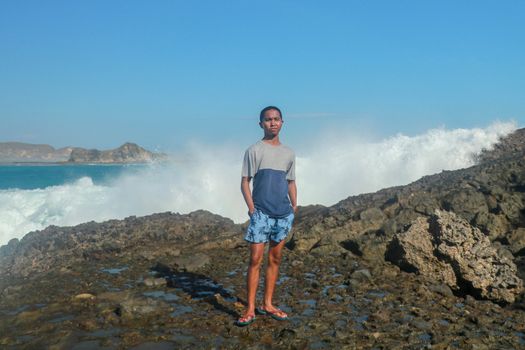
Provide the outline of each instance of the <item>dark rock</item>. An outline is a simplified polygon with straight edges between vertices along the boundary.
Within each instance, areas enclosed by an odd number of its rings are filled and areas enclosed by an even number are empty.
[[[433,285],[429,286],[429,290],[430,290],[439,294],[446,297],[453,297],[454,295],[452,291],[448,285],[444,284],[436,284],[438,285]]]
[[[495,160],[505,158],[517,156],[522,155],[525,148],[525,129],[523,128],[517,130],[503,138],[490,150],[484,150],[478,157],[478,161],[481,163],[488,163]]]
[[[377,208],[370,208],[365,210],[360,213],[360,220],[367,221],[381,221],[385,219],[385,216],[381,210]]]
[[[443,208],[456,213],[470,222],[478,215],[488,213],[488,209],[484,195],[478,191],[471,189],[462,189],[449,193],[443,200]]]
[[[521,227],[514,230],[513,230],[511,234],[507,236],[507,240],[510,246],[510,249],[513,254],[518,255],[525,255],[525,227]]]
[[[351,275],[351,278],[359,282],[367,282],[372,280],[372,275],[371,275],[369,270],[367,269],[362,269],[354,271]]]
[[[178,268],[185,271],[192,272],[196,271],[211,262],[209,256],[203,253],[198,253],[194,255],[184,256],[175,257],[173,260],[174,264],[178,266]]]
[[[146,317],[151,317],[157,314],[164,312],[169,309],[168,305],[164,302],[157,299],[147,298],[132,295],[128,295],[124,300],[120,302],[118,307],[115,312],[120,317],[125,320],[139,319],[143,319]]]
[[[130,217],[123,220],[112,220],[99,224],[91,222],[72,227],[60,228],[51,226],[43,230],[29,233],[19,241],[12,240],[6,248],[2,248],[0,256],[0,274],[28,276],[35,273],[46,271],[69,264],[76,264],[83,261],[96,260],[102,260],[112,256],[126,254],[146,256],[149,261],[161,256],[171,256],[181,251],[179,247],[188,241],[190,237],[202,245],[211,240],[226,241],[232,236],[239,236],[240,226],[235,224],[229,219],[199,209],[199,211],[184,215],[169,213],[154,214],[140,218]],[[162,239],[153,240],[148,237],[148,233],[163,231],[167,233]]]

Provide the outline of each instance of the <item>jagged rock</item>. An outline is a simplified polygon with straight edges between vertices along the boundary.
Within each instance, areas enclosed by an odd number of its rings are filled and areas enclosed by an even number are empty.
[[[510,249],[513,254],[518,254],[523,255],[525,252],[525,228],[519,228],[515,230],[514,230],[507,238],[510,244]]]
[[[240,231],[239,225],[235,225],[232,220],[211,213],[203,210],[199,210],[185,215],[170,213],[155,214],[139,218],[129,217],[123,220],[112,220],[99,224],[91,222],[72,227],[62,228],[51,226],[43,230],[29,233],[20,240],[11,240],[9,244],[0,248],[0,274],[9,275],[27,276],[67,265],[89,261],[95,261],[118,255],[147,256],[152,260],[159,255],[172,255],[167,253],[177,251],[191,239],[196,241],[192,245],[204,244],[211,239],[227,239],[231,236],[238,236]],[[150,234],[157,235],[158,232],[166,232],[161,236],[151,240]]]
[[[453,293],[450,287],[446,284],[440,283],[442,284],[438,284],[429,286],[429,290],[437,293],[445,297],[453,297]]]
[[[465,190],[461,189],[453,192],[446,196],[443,201],[443,208],[456,213],[471,222],[475,218],[478,213],[488,213],[488,207],[484,195],[474,189],[469,189]]]
[[[498,252],[498,250],[480,230],[471,226],[467,221],[450,212],[436,210],[435,214],[428,220],[420,218],[415,221],[408,231],[395,236],[389,245],[386,258],[406,270],[419,273],[445,283],[453,289],[465,294],[471,294],[479,298],[488,299],[498,302],[513,302],[515,298],[523,289],[523,283],[517,275],[517,268],[509,256]]]
[[[372,280],[372,276],[369,270],[367,269],[362,269],[354,271],[351,275],[351,278],[357,281],[362,282],[368,282]]]
[[[486,163],[495,160],[499,158],[509,157],[513,156],[520,155],[525,147],[525,128],[521,128],[508,135],[495,145],[492,150],[485,150],[479,155],[478,160],[481,163]]]
[[[440,260],[435,256],[432,237],[429,231],[429,224],[426,218],[419,216],[413,223],[409,229],[405,232],[395,235],[388,247],[386,259],[393,262],[406,271],[413,272],[417,272],[422,275],[434,277],[436,281],[442,282],[454,289],[457,289],[456,277],[452,266]]]
[[[385,219],[385,216],[381,210],[377,208],[369,208],[360,213],[360,220],[367,221],[381,221]]]

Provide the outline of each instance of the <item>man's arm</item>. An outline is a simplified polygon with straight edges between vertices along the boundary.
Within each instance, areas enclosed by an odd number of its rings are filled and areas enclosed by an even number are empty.
[[[247,177],[243,176],[241,180],[241,191],[243,195],[245,201],[248,207],[248,212],[250,216],[254,213],[255,209],[251,192],[250,185],[251,177]]]
[[[297,189],[295,180],[288,180],[288,196],[289,196],[292,207],[295,213],[297,209]]]

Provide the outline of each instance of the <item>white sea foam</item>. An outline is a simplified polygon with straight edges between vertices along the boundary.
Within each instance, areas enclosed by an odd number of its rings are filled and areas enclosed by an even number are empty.
[[[101,221],[114,218],[168,211],[184,213],[199,209],[206,209],[239,222],[247,220],[246,210],[240,191],[240,171],[243,146],[235,145],[221,146],[192,145],[175,158],[179,160],[166,165],[154,165],[132,173],[125,173],[108,185],[94,185],[90,178],[82,178],[74,183],[34,190],[0,190],[0,244],[5,244],[10,238],[20,238],[27,232],[44,228],[50,225],[68,226],[92,220]],[[379,141],[370,141],[350,132],[327,132],[308,145],[297,149],[297,181],[300,205],[316,204],[330,205],[351,195],[378,190],[390,186],[407,184],[425,175],[467,167],[474,164],[474,155],[484,148],[489,148],[502,136],[516,129],[516,124],[496,122],[484,129],[434,129],[417,136],[396,135]]]

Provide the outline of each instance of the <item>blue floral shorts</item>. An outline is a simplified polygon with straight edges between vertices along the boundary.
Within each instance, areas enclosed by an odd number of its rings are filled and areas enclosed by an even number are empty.
[[[294,214],[292,213],[283,218],[273,218],[256,209],[250,218],[250,222],[244,239],[251,243],[265,243],[271,240],[278,243],[285,239],[290,231],[294,220]]]

